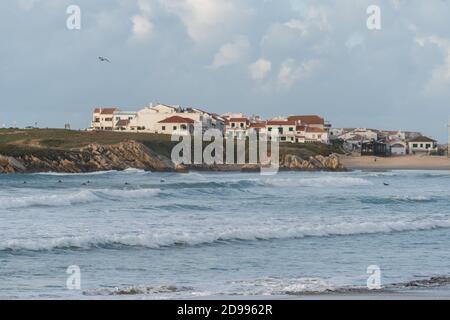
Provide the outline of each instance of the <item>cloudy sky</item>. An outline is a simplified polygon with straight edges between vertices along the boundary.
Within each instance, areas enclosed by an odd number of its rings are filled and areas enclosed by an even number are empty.
[[[124,109],[136,109],[152,101],[205,108],[218,113],[233,111],[270,117],[293,114],[321,114],[336,127],[369,127],[390,129],[419,130],[444,142],[448,139],[446,127],[450,114],[450,3],[445,0],[326,0],[320,1],[287,0],[1,0],[0,34],[2,41],[0,48],[0,124],[22,126],[37,123],[43,127],[61,127],[67,122],[77,129],[89,126],[90,112],[94,106],[118,106]],[[381,30],[369,30],[366,25],[368,5],[378,5],[381,9]],[[74,4],[81,8],[81,30],[69,30],[66,25],[68,6]],[[113,63],[99,63],[97,56],[107,56]]]

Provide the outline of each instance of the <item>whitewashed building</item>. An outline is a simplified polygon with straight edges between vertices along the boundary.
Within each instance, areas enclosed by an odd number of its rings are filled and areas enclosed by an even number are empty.
[[[194,133],[194,127],[195,121],[189,118],[175,115],[162,120],[158,122],[157,132],[162,134],[177,135],[188,135]]]
[[[250,125],[250,120],[246,117],[240,117],[236,118],[232,117],[231,118],[227,118],[225,121],[225,125],[224,134],[226,138],[230,138],[245,139],[247,136],[247,131]]]
[[[154,105],[156,106],[151,105],[140,110],[136,114],[135,118],[130,121],[128,126],[127,131],[135,132],[139,132],[158,133],[160,127],[158,122],[167,118],[180,112],[181,108],[177,106],[166,105],[160,104]]]
[[[269,137],[272,133],[276,133],[278,136],[278,141],[283,142],[292,142],[292,143],[296,142],[296,121],[291,120],[269,120],[266,124],[266,130]]]
[[[115,124],[114,117],[114,113],[119,109],[115,107],[108,107],[104,108],[100,107],[101,108],[95,108],[93,112],[92,118],[91,127],[90,129],[95,130],[112,131],[114,128]]]
[[[419,136],[415,138],[408,141],[408,150],[409,154],[429,154],[432,152],[436,152],[438,148],[437,147],[437,141],[428,137],[424,136]]]
[[[407,144],[405,141],[398,139],[396,140],[392,140],[386,141],[389,143],[391,151],[391,155],[394,156],[399,156],[406,155],[407,153]]]

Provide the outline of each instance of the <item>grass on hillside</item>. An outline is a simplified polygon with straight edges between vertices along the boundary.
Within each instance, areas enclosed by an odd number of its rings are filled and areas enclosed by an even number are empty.
[[[26,154],[48,154],[62,152],[69,152],[86,146],[92,143],[96,143],[104,145],[114,144],[129,140],[134,140],[142,143],[157,153],[169,157],[172,149],[177,143],[170,140],[170,136],[166,135],[147,133],[131,133],[99,131],[81,131],[58,129],[0,129],[0,154],[11,156],[20,156]],[[306,158],[310,156],[321,154],[326,156],[332,153],[340,153],[340,147],[327,145],[318,143],[306,144],[302,144],[280,143],[280,154],[293,154]]]

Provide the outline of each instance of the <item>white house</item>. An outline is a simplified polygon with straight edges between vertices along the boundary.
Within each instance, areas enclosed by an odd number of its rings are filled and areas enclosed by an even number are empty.
[[[117,131],[124,131],[128,130],[129,125],[131,121],[132,120],[137,117],[137,112],[116,110],[113,114],[114,122],[114,130]]]
[[[191,119],[198,123],[201,123],[204,131],[208,129],[213,128],[220,130],[222,133],[224,130],[224,123],[225,123],[224,119],[219,116],[197,108],[187,108],[178,115]]]
[[[171,116],[158,122],[158,127],[157,131],[162,134],[186,135],[194,133],[194,125],[195,121],[189,118],[179,116],[175,115],[176,116]]]
[[[289,116],[287,120],[290,121],[295,121],[297,125],[301,125],[309,127],[319,128],[325,130],[325,122],[323,118],[317,115],[295,115],[293,116]]]
[[[269,120],[266,124],[266,130],[268,135],[275,132],[278,134],[278,141],[285,142],[292,142],[292,143],[296,142],[296,121],[291,120]]]
[[[226,138],[233,138],[242,139],[246,138],[247,134],[248,126],[249,128],[250,123],[249,119],[246,117],[241,117],[237,118],[228,118],[225,122],[225,134]]]
[[[151,105],[142,109],[137,112],[135,118],[129,121],[128,130],[134,132],[143,132],[158,133],[160,127],[158,122],[178,113],[180,111],[180,107],[176,106],[158,104],[154,106]]]
[[[396,156],[406,155],[407,153],[407,143],[401,140],[397,139],[398,140],[388,140],[387,142],[389,143],[391,150],[391,155]]]
[[[107,108],[95,108],[93,112],[91,127],[94,130],[101,130],[112,131],[114,128],[115,124],[114,117],[114,113],[119,109],[115,107],[109,107]]]
[[[437,151],[437,141],[425,136],[419,136],[415,138],[408,141],[408,146],[409,154],[429,154],[433,152]]]
[[[323,128],[315,127],[311,127],[303,125],[299,125],[301,126],[296,126],[296,142],[303,143],[319,142],[321,143],[328,144],[329,142],[329,136],[327,131]]]
[[[262,135],[266,136],[267,135],[266,122],[253,122],[249,124],[247,132],[248,135],[253,132],[258,136],[258,137]]]

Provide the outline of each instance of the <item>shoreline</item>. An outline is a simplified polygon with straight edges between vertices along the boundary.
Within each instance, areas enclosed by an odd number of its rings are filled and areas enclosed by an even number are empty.
[[[342,164],[349,170],[367,170],[374,171],[381,170],[379,171],[388,170],[450,170],[450,158],[443,156],[423,156],[411,155],[382,158],[384,157],[364,156],[341,156],[339,158]]]

